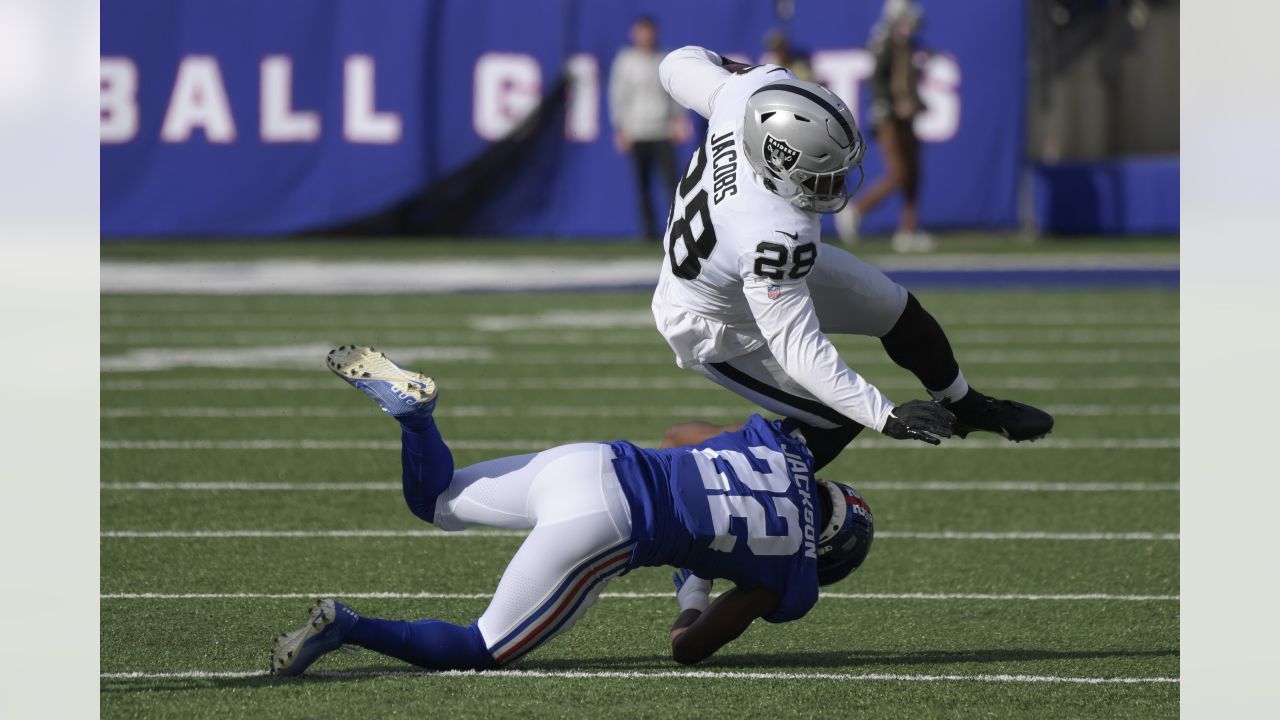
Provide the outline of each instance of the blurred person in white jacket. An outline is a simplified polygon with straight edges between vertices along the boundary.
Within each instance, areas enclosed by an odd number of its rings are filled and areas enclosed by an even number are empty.
[[[661,84],[677,102],[708,119],[708,132],[679,183],[664,243],[665,257],[652,305],[657,327],[675,353],[678,366],[694,370],[764,408],[804,424],[818,467],[828,463],[866,426],[894,438],[938,443],[938,438],[980,430],[997,433],[1013,441],[1038,439],[1053,429],[1053,417],[1026,404],[992,398],[969,387],[942,328],[910,292],[845,250],[821,245],[819,214],[839,212],[853,195],[845,176],[859,177],[865,145],[851,112],[835,94],[815,83],[800,81],[780,65],[742,65],[704,48],[691,46],[669,53],[660,66]],[[844,363],[826,333],[858,334],[880,338],[889,358],[916,375],[935,400],[896,404]]]
[[[608,90],[609,111],[614,130],[615,146],[620,153],[630,156],[635,173],[639,210],[645,236],[656,240],[661,233],[651,201],[651,188],[655,170],[669,192],[674,189],[676,172],[673,142],[680,141],[687,131],[682,110],[664,91],[659,82],[658,71],[663,55],[657,48],[657,30],[655,20],[643,15],[633,22],[630,32],[632,44],[619,51],[611,67]]]

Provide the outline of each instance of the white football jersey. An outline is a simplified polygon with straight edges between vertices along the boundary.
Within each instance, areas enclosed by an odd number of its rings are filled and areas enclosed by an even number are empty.
[[[767,189],[748,163],[741,146],[746,104],[753,92],[771,82],[795,77],[779,65],[761,65],[739,75],[723,69],[719,55],[702,48],[684,47],[669,54],[660,67],[661,83],[677,102],[708,119],[708,132],[679,182],[664,238],[664,261],[652,305],[657,327],[674,351],[679,367],[724,362],[767,346],[786,373],[828,407],[879,431],[894,406],[876,388],[849,369],[820,329],[805,279],[820,260],[820,218]]]

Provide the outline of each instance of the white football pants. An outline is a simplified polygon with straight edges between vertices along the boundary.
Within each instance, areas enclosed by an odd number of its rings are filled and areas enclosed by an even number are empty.
[[[532,529],[504,572],[488,608],[477,622],[489,650],[499,663],[508,663],[570,628],[593,603],[609,580],[623,571],[633,550],[630,508],[612,465],[613,453],[608,444],[580,443],[553,448],[542,452],[495,459],[457,470],[448,489],[436,500],[434,525],[443,530],[454,531],[477,526],[511,529]]]

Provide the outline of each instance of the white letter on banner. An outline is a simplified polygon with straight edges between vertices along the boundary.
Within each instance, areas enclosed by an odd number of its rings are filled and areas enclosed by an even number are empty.
[[[402,123],[399,114],[392,112],[377,112],[375,105],[375,66],[373,58],[368,55],[353,55],[346,58],[344,65],[344,137],[352,143],[391,144],[399,142],[402,136]]]
[[[524,54],[486,53],[478,59],[474,72],[473,126],[479,137],[492,141],[502,139],[518,126],[541,102],[541,70],[535,57]]]
[[[569,140],[577,142],[592,142],[598,138],[600,129],[599,115],[600,101],[600,85],[598,65],[596,58],[589,54],[575,54],[569,58],[567,65],[570,84],[568,90],[566,121],[566,136]]]
[[[845,102],[860,124],[859,99],[859,84],[872,76],[874,69],[874,59],[870,53],[863,49],[851,49],[813,52],[811,60],[816,80],[827,87]]]
[[[961,70],[956,60],[951,55],[931,55],[924,65],[920,87],[921,98],[926,106],[926,111],[916,117],[913,124],[917,134],[922,141],[935,143],[950,140],[958,133],[961,115],[961,102],[958,91],[961,81]]]
[[[126,143],[134,139],[138,131],[139,123],[137,100],[138,76],[136,67],[132,60],[126,57],[103,57],[100,61],[100,142],[106,144]]]
[[[261,93],[260,98],[260,130],[263,141],[270,143],[293,142],[314,142],[320,137],[320,118],[316,111],[293,111],[292,106],[292,59],[284,55],[272,55],[263,59],[260,68]]]
[[[173,143],[184,142],[189,139],[194,129],[203,128],[208,141],[214,143],[230,143],[236,139],[236,131],[217,60],[213,56],[192,55],[184,58],[179,66],[173,92],[161,132],[162,141]]]

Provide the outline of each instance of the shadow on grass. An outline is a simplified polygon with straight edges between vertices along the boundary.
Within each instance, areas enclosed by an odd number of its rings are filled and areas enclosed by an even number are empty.
[[[1129,650],[1078,650],[977,649],[960,651],[931,650],[910,652],[878,651],[765,653],[753,654],[721,654],[696,667],[713,671],[751,670],[788,672],[854,670],[870,666],[875,668],[984,663],[1021,663],[1025,662],[1163,658],[1179,656],[1179,649]],[[101,681],[101,693],[156,692],[207,689],[238,689],[300,687],[332,683],[346,683],[398,676],[427,675],[422,671],[400,663],[387,663],[318,673],[295,678],[263,676],[228,678],[105,679]],[[511,669],[548,672],[677,671],[682,670],[667,655],[645,655],[592,658],[529,660],[516,665]]]

